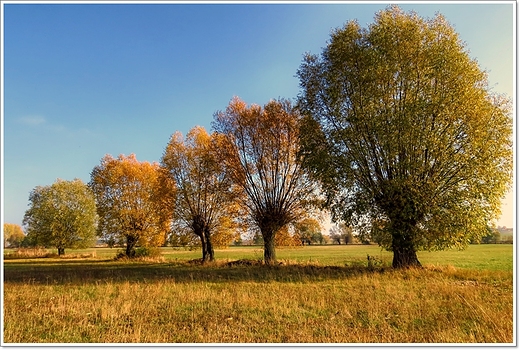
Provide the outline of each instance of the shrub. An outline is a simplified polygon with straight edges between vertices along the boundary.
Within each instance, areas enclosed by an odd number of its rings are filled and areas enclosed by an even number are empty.
[[[162,255],[160,248],[156,247],[146,247],[142,246],[144,247],[139,247],[135,249],[135,253],[133,257],[128,257],[124,250],[118,252],[114,260],[126,260],[149,261],[164,261],[164,257]]]

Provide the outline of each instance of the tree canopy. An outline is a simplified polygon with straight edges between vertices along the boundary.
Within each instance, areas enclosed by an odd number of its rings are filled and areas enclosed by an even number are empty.
[[[59,179],[51,186],[38,186],[32,190],[29,197],[30,207],[25,213],[23,223],[26,229],[28,240],[34,244],[47,247],[57,247],[59,255],[65,254],[65,248],[83,248],[95,243],[97,217],[94,196],[88,187],[80,180],[67,181]]]
[[[164,174],[157,163],[139,162],[133,153],[129,156],[120,155],[117,159],[108,154],[101,160],[101,164],[95,167],[91,173],[91,180],[89,184],[95,195],[99,218],[98,233],[100,237],[113,236],[126,245],[125,255],[129,257],[135,256],[135,246],[160,246],[163,242],[171,222],[170,213],[172,200],[173,186]]]
[[[512,181],[512,131],[511,104],[507,98],[493,93],[488,86],[486,74],[470,56],[452,26],[441,15],[425,19],[394,6],[376,14],[374,23],[363,29],[355,20],[334,31],[321,56],[307,54],[297,73],[301,88],[298,104],[305,117],[302,123],[302,150],[305,168],[321,183],[334,218],[353,226],[363,235],[372,235],[380,244],[394,253],[393,267],[420,265],[415,252],[420,249],[440,249],[468,244],[472,237],[485,235],[488,223],[499,216],[501,199]]]

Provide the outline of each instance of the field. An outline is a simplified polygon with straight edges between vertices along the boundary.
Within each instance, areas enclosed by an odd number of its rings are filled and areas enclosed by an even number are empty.
[[[66,251],[69,258],[12,259],[4,261],[4,343],[344,343],[515,343],[513,327],[513,245],[474,245],[463,251],[419,252],[419,259],[426,268],[397,271],[388,268],[392,255],[374,246],[318,246],[278,249],[277,256],[281,264],[273,267],[229,263],[241,259],[259,260],[262,256],[261,247],[234,247],[215,251],[216,262],[204,267],[189,261],[200,257],[200,252],[163,248],[164,261],[123,262],[111,260],[117,249],[89,249],[81,251]],[[368,266],[367,254],[372,257],[372,265]]]

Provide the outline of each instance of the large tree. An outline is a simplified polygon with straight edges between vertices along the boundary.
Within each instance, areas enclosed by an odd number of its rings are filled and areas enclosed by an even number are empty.
[[[305,209],[315,190],[314,186],[303,170],[298,160],[299,144],[299,114],[287,100],[272,100],[263,107],[254,104],[249,106],[236,96],[229,104],[226,110],[215,113],[213,125],[216,131],[224,135],[225,139],[221,147],[222,160],[225,164],[233,180],[243,191],[244,195],[240,197],[240,202],[248,212],[252,222],[261,232],[264,242],[264,260],[266,264],[274,264],[276,260],[275,251],[275,234],[285,226],[298,220],[304,215]]]
[[[91,180],[89,184],[95,195],[99,218],[98,233],[99,237],[109,237],[114,238],[126,245],[125,256],[130,257],[135,256],[135,246],[161,246],[164,242],[165,233],[169,230],[170,218],[172,185],[157,163],[139,162],[133,153],[127,157],[121,154],[117,159],[108,154],[101,160],[101,164],[95,167],[91,173]]]
[[[49,186],[38,186],[32,190],[29,197],[30,207],[25,213],[23,223],[25,227],[28,240],[35,244],[47,247],[56,247],[59,255],[65,254],[65,248],[84,248],[95,243],[97,218],[95,200],[92,192],[80,179],[69,181],[58,179],[55,183]]]
[[[216,233],[219,245],[229,243],[233,240],[234,214],[236,213],[234,200],[237,192],[224,166],[219,153],[219,139],[221,135],[214,133],[209,135],[203,127],[193,127],[184,138],[180,132],[173,134],[164,152],[161,162],[162,166],[175,185],[175,203],[172,208],[173,212],[173,219],[180,225],[190,229],[192,233],[200,238],[202,249],[202,262],[214,260],[213,237]]]
[[[297,73],[301,88],[299,106],[304,116],[302,139],[305,166],[322,184],[335,219],[344,221],[365,235],[372,234],[381,245],[394,253],[393,267],[420,266],[416,253],[419,249],[441,249],[454,246],[465,246],[472,238],[485,234],[487,225],[499,215],[501,199],[510,185],[512,177],[512,131],[511,104],[506,98],[493,93],[488,86],[486,74],[472,58],[454,30],[441,14],[431,19],[422,19],[414,13],[406,13],[397,7],[391,7],[376,14],[374,23],[365,29],[353,20],[332,33],[330,41],[320,56],[307,54]]]

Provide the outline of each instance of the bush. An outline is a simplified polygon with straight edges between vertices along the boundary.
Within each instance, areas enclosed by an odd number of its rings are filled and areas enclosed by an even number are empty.
[[[127,256],[124,250],[117,253],[115,260],[131,260],[148,261],[152,260],[153,261],[163,261],[164,257],[162,255],[160,248],[156,247],[139,247],[135,249],[135,255],[131,257]]]

